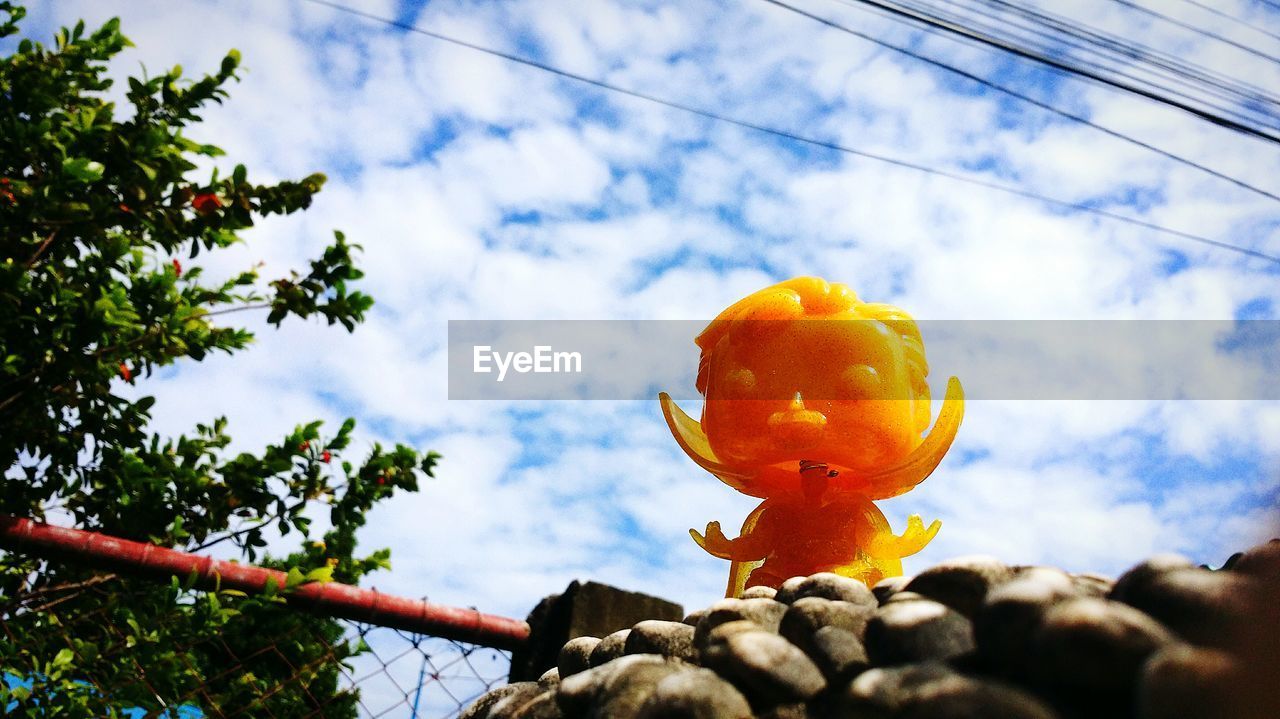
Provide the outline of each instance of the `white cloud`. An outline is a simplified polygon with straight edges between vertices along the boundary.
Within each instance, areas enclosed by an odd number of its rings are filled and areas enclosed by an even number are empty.
[[[573,131],[558,127],[535,127],[514,131],[508,139],[477,137],[456,142],[437,154],[436,162],[449,173],[449,179],[460,182],[467,191],[484,194],[497,208],[517,210],[541,209],[548,205],[553,208],[562,203],[585,204],[596,199],[609,180],[608,167],[600,158],[586,148]]]

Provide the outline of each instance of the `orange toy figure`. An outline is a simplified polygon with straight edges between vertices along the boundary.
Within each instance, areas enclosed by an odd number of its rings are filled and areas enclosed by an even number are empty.
[[[737,539],[726,539],[716,521],[707,524],[705,537],[690,529],[693,539],[711,555],[732,561],[727,596],[735,596],[751,585],[777,586],[787,578],[828,571],[874,584],[884,577],[902,575],[901,559],[921,550],[936,535],[941,523],[935,520],[926,530],[919,516],[912,514],[902,535],[897,537],[873,501],[893,497],[911,490],[936,468],[952,443],[963,416],[963,393],[958,379],[950,378],[946,398],[933,431],[924,439],[931,412],[924,348],[915,320],[895,306],[862,302],[847,286],[802,276],[756,292],[726,309],[694,340],[702,351],[696,387],[705,398],[701,423],[684,413],[666,393],[659,394],[665,418],[678,444],[694,461],[734,489],[765,500],[747,518]]]

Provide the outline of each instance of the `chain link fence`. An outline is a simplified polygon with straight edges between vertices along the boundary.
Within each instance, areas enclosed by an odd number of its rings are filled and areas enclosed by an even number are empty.
[[[38,571],[17,587],[0,587],[0,715],[44,716],[55,708],[79,707],[68,715],[178,719],[252,717],[410,717],[428,719],[455,717],[477,696],[506,681],[511,659],[507,651],[304,611],[281,600],[267,601],[231,590],[205,591],[183,587],[180,583],[86,571],[79,580],[43,587]]]
[[[353,659],[341,672],[340,686],[357,692],[357,717],[411,717],[418,719],[437,717],[455,717],[476,698],[490,689],[506,682],[510,666],[510,654],[506,651],[382,627],[343,620],[348,638],[360,640],[369,649]]]

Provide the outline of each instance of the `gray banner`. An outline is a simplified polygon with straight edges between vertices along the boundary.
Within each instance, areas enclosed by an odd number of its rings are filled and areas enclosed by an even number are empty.
[[[940,398],[948,376],[959,376],[969,399],[1193,399],[1280,400],[1280,322],[1269,320],[1223,321],[1074,321],[919,321],[934,395]],[[449,321],[448,382],[449,399],[551,400],[574,399],[651,400],[662,390],[679,399],[698,399],[695,383],[701,354],[693,339],[707,327],[707,321]],[[745,366],[757,380],[742,398],[786,399],[802,389],[809,398],[904,398],[893,379],[910,343],[910,325],[859,320],[806,320],[799,322],[737,322],[711,358],[715,367]],[[866,382],[816,381],[797,388],[786,383],[796,373],[787,366],[807,359],[834,369],[855,366],[884,379],[882,394],[868,394]],[[855,342],[841,342],[848,335],[862,338]]]

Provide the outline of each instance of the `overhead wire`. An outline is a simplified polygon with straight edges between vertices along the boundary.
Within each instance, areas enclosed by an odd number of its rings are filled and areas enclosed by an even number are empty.
[[[960,7],[961,11],[942,11],[935,5],[923,5],[915,0],[898,0],[905,7],[934,12],[943,20],[990,33],[1012,42],[1060,57],[1064,62],[1128,80],[1142,86],[1185,99],[1196,105],[1243,124],[1280,132],[1280,96],[1268,95],[1263,90],[1231,81],[1203,68],[1192,66],[1140,44],[1133,44],[1053,16],[1042,16],[1027,8],[1000,0],[985,0],[976,7],[963,5],[955,0],[944,0],[948,5]],[[972,41],[925,27],[924,32],[964,43]],[[998,30],[977,21],[969,13],[976,13],[996,24]],[[856,0],[838,0],[846,4],[875,13]],[[905,24],[912,24],[901,18],[892,18]]]
[[[1258,102],[1280,111],[1280,98],[1256,86],[1236,80],[1147,46],[1092,28],[1070,19],[1007,0],[988,0],[965,8],[968,12],[981,14],[998,23],[998,28],[980,27],[967,15],[943,14],[938,7],[908,0],[897,0],[903,8],[963,27],[985,30],[987,34],[1026,49],[1036,50],[1047,57],[1057,53],[1072,71],[1106,73],[1206,106],[1213,112],[1245,124],[1259,123],[1280,131],[1280,115],[1251,107]],[[1044,39],[1040,47],[1028,46],[1029,38],[1009,33],[1010,26]],[[840,0],[846,4],[870,10],[861,0]],[[1211,102],[1196,93],[1213,95],[1229,104]],[[897,21],[913,24],[909,17],[894,17]],[[957,40],[975,42],[971,37],[953,36]],[[1152,74],[1163,77],[1165,81],[1153,81]],[[943,0],[950,5],[959,5],[955,0]],[[940,32],[925,25],[925,32]],[[1011,20],[1011,15],[1030,25]]]
[[[1063,45],[1071,51],[1083,51],[1113,55],[1109,59],[1119,62],[1130,60],[1149,63],[1166,74],[1171,80],[1175,74],[1190,82],[1197,82],[1208,86],[1224,99],[1248,98],[1275,105],[1280,109],[1280,96],[1265,97],[1266,91],[1203,68],[1189,65],[1172,56],[1145,45],[1129,42],[1095,29],[1073,24],[1063,18],[1040,12],[1026,6],[999,0],[987,0],[971,5],[965,5],[957,0],[943,0],[946,4],[980,16],[1005,28],[1013,28]],[[949,19],[955,21],[972,19],[952,14]],[[856,0],[842,0],[845,4],[857,6]],[[1108,67],[1130,79],[1140,79]],[[1093,64],[1102,68],[1095,59]]]
[[[810,19],[830,28],[871,42],[879,46],[956,75],[1059,116],[1154,153],[1173,161],[1230,183],[1242,189],[1275,201],[1280,201],[1280,195],[1151,144],[1132,136],[1099,124],[1081,115],[1057,107],[1007,86],[977,75],[951,64],[923,55],[908,48],[894,44],[780,0],[762,0],[769,4]]]
[[[1075,66],[1047,55],[988,34],[975,31],[970,28],[910,9],[890,0],[852,0],[892,16],[901,17],[919,25],[947,32],[1037,63],[1061,72],[1084,78],[1099,84],[1129,93],[1179,110],[1221,127],[1252,137],[1280,145],[1280,136],[1248,125],[1208,110],[1160,94],[1149,89],[1112,78],[1089,68]]]
[[[1256,86],[1191,63],[1159,50],[1025,5],[1004,0],[981,0],[973,5],[963,5],[955,0],[944,0],[947,4],[984,17],[1005,27],[1011,27],[1038,36],[1046,41],[1059,43],[1074,53],[1110,55],[1107,60],[1122,63],[1133,60],[1132,66],[1158,72],[1168,79],[1182,83],[1184,88],[1193,89],[1197,87],[1225,100],[1241,104],[1253,101],[1280,109],[1280,97]],[[1253,117],[1242,114],[1234,107],[1215,105],[1215,109],[1245,121],[1257,121],[1259,112],[1253,111]],[[1078,60],[1140,82],[1144,80],[1124,71],[1102,65],[1098,61],[1076,56]],[[1270,112],[1263,119],[1280,123],[1280,117]],[[956,22],[967,19],[952,15],[949,19]],[[1176,91],[1182,98],[1195,99],[1190,95]],[[843,0],[846,4],[857,5],[856,0]],[[1280,125],[1272,124],[1273,128],[1280,129]]]
[[[369,20],[536,69],[567,79],[708,119],[767,134],[798,143],[851,155],[1041,202],[1047,205],[1086,213],[1171,236],[1266,261],[1280,265],[1280,257],[1247,247],[1164,226],[1138,218],[1109,211],[1085,203],[1059,199],[1031,191],[953,172],[894,157],[800,135],[621,86],[559,68],[543,62],[447,35],[406,22],[346,6],[330,0],[304,0],[310,3]]]
[[[1221,10],[1195,0],[1181,0],[1186,3],[1245,27],[1280,41],[1280,34],[1276,34],[1255,25]]]
[[[1191,25],[1180,20],[1151,9],[1129,0],[1112,0],[1114,3],[1162,21],[1184,29],[1190,30],[1274,63],[1280,64],[1280,58],[1266,53],[1249,46],[1208,30]]]

